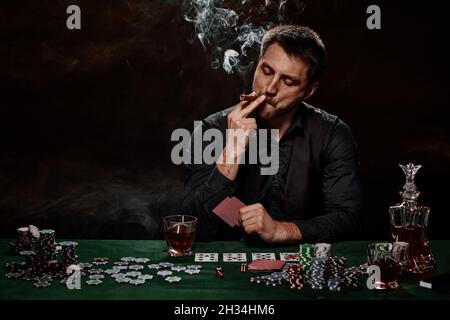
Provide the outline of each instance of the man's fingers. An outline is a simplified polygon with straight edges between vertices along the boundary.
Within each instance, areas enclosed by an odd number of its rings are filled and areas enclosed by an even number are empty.
[[[239,115],[241,118],[245,118],[258,107],[262,104],[261,103],[265,101],[266,97],[265,95],[260,95],[256,100],[245,106],[241,106],[241,108],[239,111]]]
[[[253,216],[246,219],[243,219],[242,222],[242,226],[244,227],[249,226],[253,224],[256,224],[258,221],[258,217]]]
[[[245,232],[248,234],[257,234],[257,226],[256,224],[252,224],[252,225],[245,227],[244,228]]]

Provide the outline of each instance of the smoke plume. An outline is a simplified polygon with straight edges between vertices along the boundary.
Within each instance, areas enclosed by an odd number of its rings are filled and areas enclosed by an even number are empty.
[[[183,12],[185,20],[194,24],[195,32],[192,40],[198,39],[202,45],[212,56],[211,67],[215,69],[223,68],[228,74],[237,73],[241,76],[244,82],[244,93],[248,84],[248,76],[254,69],[260,50],[262,37],[268,29],[280,24],[295,23],[299,14],[303,11],[305,6],[303,2],[282,0],[274,1],[256,1],[244,0],[237,2],[218,0],[183,0]],[[287,15],[288,10],[291,14]]]

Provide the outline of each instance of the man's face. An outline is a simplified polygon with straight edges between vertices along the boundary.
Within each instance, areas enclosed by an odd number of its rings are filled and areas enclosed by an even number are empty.
[[[288,55],[278,43],[274,43],[268,47],[264,55],[260,58],[254,75],[253,84],[253,90],[259,94],[265,94],[267,99],[257,110],[258,117],[265,120],[273,120],[281,117],[291,110],[302,100],[312,95],[318,83],[308,86],[307,81],[308,64],[298,57]]]

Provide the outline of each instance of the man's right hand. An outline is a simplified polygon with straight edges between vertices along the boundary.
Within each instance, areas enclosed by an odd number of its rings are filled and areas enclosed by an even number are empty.
[[[222,174],[231,180],[236,178],[241,157],[244,156],[246,149],[248,146],[249,136],[252,132],[256,133],[257,127],[256,119],[249,117],[254,110],[260,106],[262,102],[266,99],[266,95],[262,95],[252,102],[242,101],[227,115],[227,122],[228,128],[233,130],[228,130],[227,143],[218,160],[217,167]],[[251,95],[257,95],[254,91]]]

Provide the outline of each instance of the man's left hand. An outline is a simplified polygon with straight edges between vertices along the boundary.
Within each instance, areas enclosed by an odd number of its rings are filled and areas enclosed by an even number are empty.
[[[251,234],[258,234],[261,238],[263,240],[267,242],[273,242],[275,238],[277,226],[277,221],[273,220],[261,203],[258,203],[247,206],[240,208],[239,220],[244,228],[246,233]]]

